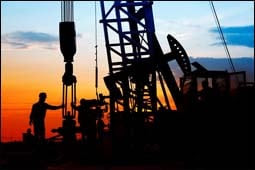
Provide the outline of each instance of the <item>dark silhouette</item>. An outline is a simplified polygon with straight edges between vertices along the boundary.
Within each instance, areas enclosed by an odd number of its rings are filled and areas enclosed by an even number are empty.
[[[207,79],[206,81],[205,79],[202,83],[202,85],[203,89],[199,92],[199,100],[204,103],[207,104],[211,102],[213,95],[213,91],[211,87],[209,87]]]
[[[63,142],[66,143],[74,143],[76,140],[76,136],[75,134],[76,130],[75,123],[76,125],[75,116],[73,113],[72,115],[70,111],[67,111],[67,113],[64,117],[64,120],[62,122],[63,134],[62,132],[63,138]]]
[[[45,102],[47,96],[46,93],[42,92],[39,95],[39,100],[37,103],[33,104],[31,113],[30,115],[30,119],[29,124],[34,126],[34,133],[36,141],[40,142],[45,140],[45,125],[44,121],[46,114],[46,110],[48,109],[52,110],[56,110],[62,108],[63,106],[64,105],[57,106],[53,106],[46,103]]]
[[[35,140],[35,138],[33,134],[32,135],[31,130],[29,127],[26,132],[27,133],[23,133],[23,142],[26,144],[34,144]]]
[[[86,135],[88,139],[88,142],[90,142],[94,143],[96,138],[96,113],[94,113],[98,110],[92,108],[98,104],[97,100],[89,100],[81,99],[80,102],[80,106],[76,106],[73,104],[71,104],[72,108],[73,108],[76,110],[78,110],[78,121],[80,125],[80,129],[82,134],[82,139],[85,140]]]
[[[92,101],[94,100],[89,100],[91,101],[86,101],[86,108],[88,108],[87,113],[87,121],[85,120],[87,124],[87,137],[88,145],[92,147],[89,149],[91,149],[95,146],[96,140],[96,122],[97,110],[92,108],[94,107],[94,105]]]
[[[80,125],[80,129],[82,136],[82,140],[85,141],[87,128],[88,128],[87,126],[88,122],[87,124],[88,119],[87,115],[86,110],[88,110],[88,108],[86,108],[86,101],[85,99],[81,99],[80,101],[80,105],[79,106],[75,106],[72,102],[71,104],[72,108],[73,108],[78,111],[78,121]]]
[[[98,139],[100,144],[102,144],[104,137],[104,129],[106,126],[103,120],[102,121],[103,117],[103,112],[99,112],[98,116],[97,127]]]
[[[198,95],[196,91],[197,87],[197,84],[193,81],[190,82],[190,83],[186,85],[187,90],[183,94],[183,106],[185,110],[185,111],[189,111],[189,110],[193,112],[194,111],[195,111],[197,107],[197,103],[198,99],[197,97]]]

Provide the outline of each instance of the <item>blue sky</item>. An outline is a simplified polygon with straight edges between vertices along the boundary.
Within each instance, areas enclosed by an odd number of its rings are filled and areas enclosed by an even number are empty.
[[[156,2],[154,8],[154,15],[157,32],[158,36],[162,36],[160,38],[163,45],[165,44],[164,36],[168,33],[172,34],[179,40],[186,50],[189,55],[194,56],[199,56],[226,57],[224,50],[222,46],[211,46],[218,41],[218,33],[212,31],[216,26],[210,6],[208,1],[197,1],[195,2]],[[254,28],[254,7],[253,2],[236,2],[232,1],[224,2],[218,1],[214,3],[221,26],[226,28],[230,27],[234,27],[251,26]],[[239,46],[228,43],[234,46],[229,46],[229,48],[233,57],[250,56],[254,56],[253,49],[246,46]],[[254,42],[253,37],[254,33],[253,31],[253,35],[250,35],[248,41]],[[167,46],[165,49],[167,50]]]
[[[45,91],[49,94],[49,102],[56,105],[60,104],[62,88],[62,76],[64,72],[64,64],[63,57],[59,49],[59,25],[61,13],[60,9],[61,5],[60,1],[1,1],[1,76],[3,81],[2,85],[1,83],[3,107],[11,107],[15,105],[20,108],[28,107],[38,97],[38,92]],[[156,1],[153,5],[153,11],[156,34],[164,52],[170,52],[167,40],[167,34],[171,34],[182,44],[188,55],[193,58],[200,57],[209,58],[213,57],[218,58],[222,58],[226,57],[225,51],[219,40],[213,15],[208,1]],[[94,1],[80,1],[74,3],[74,18],[77,36],[77,50],[74,59],[74,73],[77,78],[77,98],[95,98],[95,59],[95,54]],[[254,58],[254,3],[251,1],[216,1],[214,3],[229,49],[230,53],[233,58],[244,57]],[[98,24],[98,51],[99,73],[99,93],[103,93],[107,96],[108,92],[102,78],[108,74],[108,68],[104,37],[102,24]],[[14,112],[11,112],[11,118],[28,117],[29,112],[18,109]],[[97,3],[98,22],[101,17],[99,2]],[[55,120],[57,115],[61,124],[61,115],[57,113],[52,115]],[[222,65],[221,71],[230,68],[226,61],[226,66]],[[11,127],[16,128],[16,118]],[[247,66],[251,63],[249,58]],[[105,2],[110,5],[113,2]],[[254,71],[250,75],[254,76]],[[212,62],[212,65],[218,65]],[[245,65],[241,64],[243,69]],[[33,100],[33,94],[36,94]]]
[[[166,35],[170,33],[180,41],[189,55],[197,57],[209,56],[216,57],[225,57],[224,51],[218,40],[218,34],[215,30],[216,25],[214,21],[212,13],[208,1],[197,1],[193,2],[175,1],[168,2],[163,1],[159,2],[155,1],[153,5],[154,18],[155,22],[156,32],[163,49],[165,52],[169,51],[166,41]],[[32,33],[34,32],[50,34],[52,39],[58,37],[58,23],[60,20],[60,2],[2,2],[1,34],[4,38],[6,34],[11,34],[15,32],[25,33],[28,32]],[[221,24],[225,29],[238,27],[237,29],[242,32],[241,28],[247,26],[254,29],[254,5],[252,1],[248,2],[249,1],[216,1],[214,4]],[[76,25],[76,30],[81,36],[79,40],[82,44],[86,42],[90,44],[83,44],[86,46],[91,46],[94,42],[94,1],[89,1],[85,2],[74,2],[75,10],[74,14]],[[252,49],[254,45],[254,31],[250,35],[234,32],[241,35],[236,37],[237,38],[246,42],[235,43],[232,36],[226,34],[225,37],[230,47],[229,47],[233,57],[237,57],[246,56],[250,57],[255,55]],[[101,24],[98,24],[98,39],[102,52],[104,52],[104,38]],[[98,16],[99,20],[101,17],[99,2],[97,2]],[[57,41],[49,41],[49,43],[57,44]],[[112,2],[106,2],[110,4]]]
[[[62,62],[62,56],[59,49],[58,32],[61,13],[60,12],[60,2],[40,1],[14,2],[6,1],[1,3],[1,44],[2,58],[10,55],[17,60],[21,60],[28,55],[41,57],[48,55],[59,57]],[[156,34],[164,52],[170,52],[166,37],[169,34],[173,35],[183,46],[189,56],[196,57],[214,57],[219,58],[226,57],[225,51],[219,40],[219,36],[216,30],[216,26],[210,6],[208,1],[156,1],[153,5],[153,11]],[[240,57],[254,57],[254,3],[251,1],[216,1],[214,3],[229,49],[230,53],[233,58]],[[74,66],[76,70],[83,69],[84,73],[92,74],[88,78],[90,82],[94,82],[94,57],[95,51],[94,47],[95,43],[94,32],[95,34],[94,23],[94,1],[79,1],[74,3],[74,17],[77,35],[77,49]],[[108,73],[107,61],[102,24],[98,23],[98,51],[100,73],[102,77]],[[99,2],[97,3],[98,22],[101,18],[101,14]],[[113,2],[105,2],[109,5]]]

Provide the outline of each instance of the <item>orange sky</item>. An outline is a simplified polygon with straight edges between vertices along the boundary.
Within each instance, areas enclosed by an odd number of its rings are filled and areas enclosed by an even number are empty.
[[[37,48],[30,49],[22,49],[2,50],[1,62],[2,66],[1,74],[2,78],[2,84],[1,88],[2,96],[2,141],[22,140],[22,134],[29,127],[28,122],[32,104],[38,101],[38,96],[39,92],[43,91],[47,93],[47,103],[54,105],[60,105],[62,97],[62,76],[64,72],[64,65],[63,58],[58,50],[41,50]],[[80,51],[76,53],[74,64],[74,73],[77,78],[77,99],[78,101],[83,97],[91,99],[95,98],[94,75],[94,65],[93,56],[86,56],[85,51],[82,56]],[[49,137],[55,135],[49,130],[60,126],[62,122],[61,114],[61,110],[53,111],[48,110],[46,118],[46,136]],[[108,65],[99,64],[99,92],[104,93],[104,95],[109,95],[103,81],[103,77],[108,73]],[[106,60],[107,56],[100,56],[99,61]]]
[[[48,94],[47,101],[49,104],[56,105],[60,105],[62,97],[62,77],[64,70],[64,65],[63,58],[58,49],[54,50],[49,50],[37,48],[23,49],[14,49],[2,48],[1,65],[2,66],[1,75],[2,82],[1,87],[2,97],[1,95],[2,109],[2,137],[3,141],[10,140],[21,140],[21,134],[29,127],[28,124],[30,111],[32,104],[38,101],[38,96],[39,92],[44,91]],[[93,70],[94,63],[93,59],[86,60],[86,57],[91,58],[95,56],[87,56],[85,52],[82,57],[78,55],[75,56],[74,69],[74,73],[77,77],[78,82],[77,85],[77,97],[78,101],[81,97],[90,98],[95,98],[94,77],[94,68]],[[50,129],[61,124],[61,110],[57,111],[48,111],[46,116],[47,128],[47,136],[51,136]],[[106,92],[101,79],[99,82],[100,87],[99,92]],[[101,71],[105,67],[101,67]]]

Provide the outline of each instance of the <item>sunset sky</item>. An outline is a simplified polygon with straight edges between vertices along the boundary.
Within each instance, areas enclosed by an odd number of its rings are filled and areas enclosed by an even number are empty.
[[[59,43],[58,34],[60,18],[60,2],[31,2],[6,2],[1,2],[1,76],[2,82],[1,86],[2,118],[2,140],[6,141],[21,140],[22,134],[29,126],[28,124],[30,111],[33,103],[37,102],[39,92],[43,91],[48,94],[47,102],[54,105],[61,105],[62,85],[62,76],[64,72],[64,64],[63,57],[59,49]],[[162,1],[153,3],[153,10],[156,33],[164,52],[170,52],[166,37],[170,33],[182,44],[189,56],[196,57],[209,57],[222,58],[226,56],[223,46],[220,43],[216,26],[210,6],[208,1],[200,2],[201,1],[192,2],[164,2]],[[77,51],[74,60],[74,73],[78,79],[77,88],[77,98],[95,98],[94,76],[95,74],[95,54],[94,1],[80,2],[74,2],[74,18],[77,36]],[[216,1],[214,3],[232,58],[245,57],[254,57],[254,3],[251,1],[228,1],[224,2]],[[99,79],[99,91],[107,95],[107,90],[103,82],[103,78],[108,72],[107,58],[104,43],[105,43],[102,24],[98,24],[98,45]],[[61,125],[61,110],[57,111],[47,111],[46,121],[47,136],[53,136],[50,130]],[[99,2],[97,2],[97,6],[98,22],[101,18],[101,14]],[[226,68],[221,68],[224,70],[230,66],[226,65]],[[107,2],[108,5],[113,2]]]

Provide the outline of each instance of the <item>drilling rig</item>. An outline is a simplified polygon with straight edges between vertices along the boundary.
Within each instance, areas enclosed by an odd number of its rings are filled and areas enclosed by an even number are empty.
[[[145,143],[158,144],[162,152],[171,153],[174,155],[186,155],[187,151],[194,152],[193,147],[198,145],[202,138],[201,136],[206,133],[213,134],[215,129],[221,134],[225,130],[228,125],[233,126],[232,124],[228,123],[229,115],[220,115],[222,120],[221,125],[215,128],[213,123],[218,121],[219,115],[210,116],[218,111],[218,106],[223,107],[219,109],[226,113],[235,109],[229,109],[233,103],[237,103],[244,98],[234,101],[229,98],[215,98],[205,110],[201,109],[201,105],[198,100],[198,79],[210,80],[213,88],[217,88],[219,81],[225,86],[221,92],[225,97],[230,95],[232,77],[240,76],[239,82],[246,84],[245,72],[233,72],[208,70],[198,62],[190,63],[189,57],[182,45],[170,34],[166,36],[169,45],[170,53],[164,53],[157,38],[154,23],[152,7],[153,2],[145,0],[139,1],[127,0],[129,1],[114,1],[111,6],[105,5],[105,1],[100,1],[102,18],[100,21],[103,27],[106,51],[108,62],[109,74],[103,78],[110,95],[102,98],[109,98],[110,112],[110,131],[112,138],[113,151],[126,153],[122,149],[129,150],[143,151]],[[63,16],[60,25],[60,43],[61,51],[64,56],[65,66],[65,72],[62,79],[63,83],[63,103],[65,107],[62,112],[63,116],[63,125],[62,129],[58,131],[64,137],[64,141],[75,141],[75,134],[77,130],[75,127],[75,111],[67,109],[68,88],[71,87],[71,102],[76,102],[76,78],[73,74],[72,61],[76,50],[75,45],[75,34],[72,9],[72,5],[66,6],[68,2],[63,2],[62,8],[69,17]],[[183,74],[179,82],[179,87],[168,62],[176,61]],[[171,107],[170,93],[176,107]],[[160,89],[162,93],[164,102],[160,99],[159,95]],[[208,139],[207,144],[208,149],[212,142]],[[190,140],[193,136],[197,139],[192,143]],[[241,106],[246,106],[245,101],[244,99]],[[219,106],[219,101],[223,101]]]
[[[76,138],[76,134],[79,130],[75,122],[76,113],[74,109],[68,106],[76,103],[76,87],[77,79],[73,72],[73,63],[76,50],[76,36],[72,1],[61,1],[61,20],[59,24],[60,48],[64,57],[65,71],[62,77],[62,102],[64,106],[62,110],[62,127],[51,130],[59,134],[49,139],[61,138],[61,143],[49,142],[42,144],[30,145],[34,143],[33,136],[29,136],[32,140],[21,145],[16,142],[8,144],[1,144],[1,154],[0,167],[15,169],[66,169],[75,168],[82,169],[90,168],[95,165],[104,168],[114,167],[116,162],[118,168],[130,163],[135,165],[130,167],[136,169],[145,163],[153,169],[156,164],[167,169],[182,167],[243,167],[252,167],[253,160],[250,156],[254,145],[251,138],[254,137],[254,106],[255,87],[254,83],[246,82],[246,75],[244,71],[235,72],[209,70],[197,62],[191,63],[187,53],[180,43],[170,34],[166,37],[171,52],[164,54],[156,35],[152,8],[153,2],[148,0],[133,1],[133,0],[113,1],[106,5],[104,1],[100,1],[102,18],[100,22],[103,27],[106,51],[108,62],[109,74],[104,77],[104,81],[110,96],[97,95],[97,65],[96,69],[96,91],[97,99],[87,101],[88,105],[96,108],[106,104],[103,99],[109,99],[110,111],[110,131],[103,142],[101,141],[94,147],[85,143],[79,143]],[[219,92],[209,103],[200,103],[198,94],[199,79],[210,81],[211,87]],[[183,74],[178,83],[169,64],[170,61],[176,61]],[[236,91],[232,95],[233,81],[237,81],[240,86],[236,86]],[[170,93],[176,107],[170,105]],[[162,91],[164,103],[159,96]],[[102,111],[95,109],[95,114]]]
[[[170,106],[168,92],[172,95],[178,111],[183,110],[182,103],[182,94],[178,87],[175,79],[168,62],[173,60],[177,61],[185,76],[191,74],[191,67],[187,54],[182,46],[173,36],[169,35],[167,37],[171,53],[164,54],[156,37],[155,30],[152,8],[153,1],[131,1],[115,1],[111,7],[106,9],[103,1],[100,2],[101,6],[102,20],[100,21],[103,25],[104,30],[106,50],[108,59],[109,75],[104,78],[105,83],[110,93],[110,103],[111,125],[113,136],[115,135],[115,129],[118,129],[117,124],[121,124],[128,135],[122,139],[123,142],[129,138],[133,130],[134,140],[140,141],[139,137],[143,136],[145,124],[149,121],[150,117],[156,117],[162,109],[168,112],[176,112]],[[158,96],[157,80],[159,80],[162,91],[164,95],[166,106],[163,105]]]
[[[198,79],[201,78],[206,81],[211,80],[212,84],[212,88],[216,88],[219,81],[225,86],[220,93],[226,95],[230,95],[231,85],[231,77],[239,77],[239,84],[246,84],[245,72],[233,72],[208,70],[197,62],[191,64],[188,56],[181,44],[171,35],[167,35],[170,52],[164,54],[156,37],[152,7],[153,2],[145,0],[139,1],[127,0],[129,1],[114,1],[111,6],[106,6],[104,1],[100,1],[102,18],[99,22],[103,25],[105,40],[105,44],[108,61],[109,74],[104,78],[105,84],[109,91],[111,124],[111,129],[113,140],[113,146],[120,145],[129,147],[133,144],[137,146],[136,149],[142,148],[143,144],[151,141],[148,140],[157,140],[164,151],[169,145],[173,145],[171,152],[178,154],[182,153],[186,150],[190,150],[193,146],[184,142],[190,140],[195,135],[198,144],[202,135],[210,132],[216,133],[210,130],[213,126],[220,135],[227,126],[234,126],[228,121],[232,115],[225,114],[221,115],[216,114],[219,110],[225,113],[232,112],[236,109],[231,108],[233,104],[232,99],[228,98],[221,99],[222,103],[219,105],[220,98],[215,97],[210,104],[213,109],[209,107],[205,110],[201,110],[197,100],[198,86]],[[183,77],[180,78],[180,87],[179,87],[169,64],[170,61],[176,61],[183,73]],[[177,109],[171,108],[169,101],[169,93],[171,94]],[[165,106],[159,98],[159,94],[160,88],[164,96]],[[154,128],[146,129],[148,122],[152,122]],[[213,123],[219,120],[223,120],[217,128]],[[242,98],[235,101],[243,100],[248,101],[244,106],[249,105],[250,101],[246,98]],[[207,121],[207,125],[202,126],[201,122]],[[211,145],[211,141],[209,139],[206,144]],[[189,94],[185,93],[187,88],[189,89]],[[173,152],[175,145],[178,149]],[[210,117],[210,113],[214,114],[214,117]],[[192,65],[196,68],[192,70]],[[117,146],[117,151],[120,150]],[[149,120],[153,117],[152,121]]]

